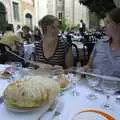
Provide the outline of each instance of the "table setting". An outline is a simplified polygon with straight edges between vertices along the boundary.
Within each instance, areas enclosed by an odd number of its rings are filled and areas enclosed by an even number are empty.
[[[97,75],[98,74],[94,74],[91,77],[91,73],[82,73],[87,74],[86,77],[81,77],[81,75],[76,72],[71,72],[59,76],[53,75],[51,78],[50,73],[42,71],[38,73],[34,72],[35,71],[28,69],[22,68],[20,72],[17,72],[16,76],[12,75],[15,77],[10,81],[7,79],[0,77],[0,115],[2,120],[86,120],[91,117],[91,120],[120,120],[120,110],[119,87],[118,80],[116,83],[115,81],[111,83],[106,80],[102,79],[102,83],[99,75],[99,79],[95,79]],[[49,104],[45,101],[46,107],[42,106],[35,108],[37,107],[30,109],[22,109],[26,105],[31,105],[32,99],[36,98],[35,94],[38,95],[35,91],[41,91],[42,97],[42,101],[48,99],[53,101]],[[13,100],[13,103],[21,103],[21,101],[25,101],[22,104],[14,104],[18,106],[22,108],[20,109],[9,109],[9,106],[7,106],[6,102],[8,99]],[[10,65],[0,65],[0,73],[6,70],[6,68],[10,68],[12,66]],[[34,96],[29,98],[31,99],[25,98],[23,100],[22,96],[21,91],[25,91],[27,95],[30,96]],[[18,100],[16,96],[15,100],[10,96],[14,96],[16,95],[21,96]],[[16,86],[20,86],[19,85],[22,86],[21,89],[16,87]],[[58,82],[60,86],[56,87],[58,86],[56,82]],[[64,79],[64,83],[63,80],[59,81],[59,79]],[[28,99],[28,102],[25,102],[26,99]],[[45,95],[49,96],[47,99]],[[84,110],[83,114],[80,113]],[[107,76],[101,76],[104,78]],[[26,87],[24,87],[22,85],[26,85]],[[90,116],[87,118],[84,116]],[[20,68],[15,70],[16,71],[20,69]],[[20,91],[20,93],[15,91],[19,91],[18,90]],[[18,75],[19,74],[23,74],[22,75]],[[30,90],[27,88],[31,88]],[[27,94],[28,91],[29,94]],[[85,117],[85,119],[81,119],[84,118]],[[18,78],[17,75],[19,76]],[[80,117],[75,117],[78,116]]]

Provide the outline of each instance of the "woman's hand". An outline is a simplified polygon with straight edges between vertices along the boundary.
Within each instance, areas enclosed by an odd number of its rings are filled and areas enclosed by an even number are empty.
[[[82,68],[84,68],[84,72],[86,72],[91,68],[87,65],[86,65]]]
[[[87,65],[85,65],[85,66],[77,68],[77,71],[78,73],[83,72],[89,72],[87,71],[91,68]]]
[[[38,69],[41,70],[48,70],[46,71],[51,70],[52,70],[53,66],[49,64],[39,63],[40,62],[35,62],[35,65],[39,67],[38,68],[37,71]]]
[[[52,68],[52,65],[48,64],[41,64],[40,67],[40,69],[47,70],[52,70],[53,66]]]
[[[64,74],[64,71],[62,66],[57,65],[53,66],[49,64],[39,63],[38,65],[38,63],[36,64],[40,67],[36,70],[39,71],[48,71],[55,75]]]

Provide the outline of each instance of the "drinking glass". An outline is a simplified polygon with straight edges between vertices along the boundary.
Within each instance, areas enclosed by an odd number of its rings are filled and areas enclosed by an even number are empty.
[[[102,88],[104,93],[106,96],[106,101],[103,106],[104,109],[109,109],[113,108],[109,101],[110,100],[110,96],[114,94],[118,89],[118,81],[115,81],[103,79],[103,80],[101,84],[101,88]]]
[[[72,95],[74,96],[78,96],[80,94],[77,88],[78,83],[79,79],[78,75],[74,73],[75,74],[72,73],[68,73],[69,79],[71,83],[73,91],[72,89]]]
[[[92,90],[92,92],[86,97],[90,100],[96,100],[97,98],[97,94],[96,96],[95,91],[96,85],[97,87],[100,82],[100,78],[98,77],[96,77],[92,75],[86,75],[86,78],[88,82],[88,87],[89,85]],[[100,74],[100,69],[88,69],[88,72],[91,73],[96,74]]]
[[[22,68],[22,63],[20,62],[10,62],[6,63],[8,64],[15,68]]]
[[[90,86],[90,87],[92,90],[92,92],[86,97],[90,100],[96,100],[97,99],[97,95],[95,93],[95,88],[99,83],[99,78],[95,77],[91,75],[86,75],[86,78],[88,82],[88,86]]]

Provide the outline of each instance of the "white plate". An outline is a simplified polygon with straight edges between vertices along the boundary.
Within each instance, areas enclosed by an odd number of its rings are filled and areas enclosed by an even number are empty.
[[[9,111],[16,112],[22,112],[20,113],[25,112],[30,112],[34,111],[39,110],[41,115],[47,111],[53,103],[53,102],[48,105],[44,106],[42,106],[39,108],[40,107],[36,108],[24,109],[25,108],[21,109],[20,109],[16,107],[9,107],[5,101],[4,99],[4,104]],[[54,103],[56,101],[55,99]]]

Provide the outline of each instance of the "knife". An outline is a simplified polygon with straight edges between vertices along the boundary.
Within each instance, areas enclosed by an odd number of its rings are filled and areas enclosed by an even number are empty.
[[[4,101],[3,96],[0,96],[0,103],[1,105]]]

